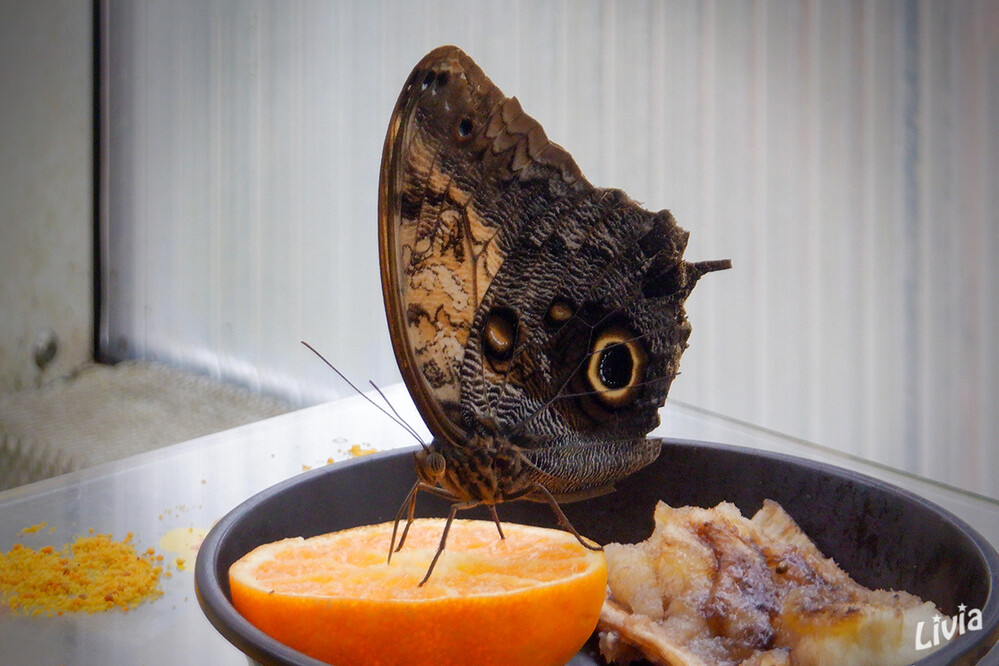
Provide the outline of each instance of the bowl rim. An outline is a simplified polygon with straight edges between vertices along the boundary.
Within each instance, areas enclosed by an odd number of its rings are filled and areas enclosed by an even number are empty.
[[[279,642],[253,625],[236,610],[217,575],[219,547],[250,510],[289,489],[319,476],[348,473],[354,466],[366,466],[383,459],[410,456],[420,447],[413,446],[379,452],[339,462],[297,474],[257,492],[233,507],[210,530],[199,549],[195,565],[195,592],[202,610],[212,625],[223,637],[249,657],[262,664],[278,662],[316,666],[324,663]],[[978,555],[986,564],[989,576],[984,605],[981,609],[984,636],[975,641],[954,641],[916,662],[913,666],[945,666],[960,657],[968,658],[978,651],[983,656],[999,639],[999,553],[987,539],[965,521],[952,512],[913,492],[872,476],[828,463],[787,454],[703,440],[659,437],[664,450],[671,445],[695,448],[706,448],[739,455],[760,457],[791,466],[802,466],[842,479],[896,495],[938,516],[944,521],[953,524],[973,545]]]

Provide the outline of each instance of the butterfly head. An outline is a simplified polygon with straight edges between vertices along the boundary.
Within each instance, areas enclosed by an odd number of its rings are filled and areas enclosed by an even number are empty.
[[[438,486],[446,471],[446,462],[444,457],[440,452],[436,451],[429,447],[423,447],[414,454],[414,465],[419,478],[424,482],[432,486]]]

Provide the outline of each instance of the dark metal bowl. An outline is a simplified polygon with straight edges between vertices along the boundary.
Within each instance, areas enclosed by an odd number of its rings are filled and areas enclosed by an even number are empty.
[[[959,605],[982,611],[982,630],[970,631],[917,663],[922,666],[976,663],[999,638],[999,554],[982,536],[955,515],[913,494],[864,475],[799,458],[704,442],[666,440],[659,460],[622,482],[615,493],[562,507],[577,530],[601,543],[641,541],[652,532],[653,506],[660,498],[673,506],[692,505],[710,507],[722,501],[734,502],[745,515],[752,515],[768,497],[779,502],[826,555],[833,558],[860,583],[868,587],[903,589],[931,601],[949,615],[957,614]],[[415,479],[410,449],[377,454],[309,471],[272,487],[243,502],[217,523],[205,540],[197,557],[195,577],[199,602],[214,627],[253,660],[266,664],[315,664],[320,663],[272,639],[245,620],[231,604],[227,573],[231,564],[258,545],[293,536],[307,537],[359,525],[391,521]],[[514,502],[498,507],[502,520],[555,527],[549,507],[529,502]],[[423,516],[446,516],[448,505],[436,498],[421,494],[417,514]],[[571,661],[573,665],[603,664],[590,643]],[[463,517],[489,517],[470,510]]]

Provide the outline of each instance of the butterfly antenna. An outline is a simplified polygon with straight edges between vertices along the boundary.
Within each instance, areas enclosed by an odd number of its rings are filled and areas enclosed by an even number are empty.
[[[395,417],[396,422],[403,426],[411,435],[423,444],[422,440],[417,432],[399,413],[388,399],[379,386],[376,385],[374,381],[369,380],[369,383],[382,399]]]
[[[426,445],[412,427],[398,416],[398,413],[389,405],[393,412],[390,412],[373,400],[363,392],[338,369],[311,345],[304,341],[300,342],[315,354],[347,384],[357,393],[411,435],[426,449]],[[388,403],[383,393],[375,387],[381,397]]]

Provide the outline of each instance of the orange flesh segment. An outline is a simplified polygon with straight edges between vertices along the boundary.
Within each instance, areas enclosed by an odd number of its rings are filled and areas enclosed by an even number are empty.
[[[454,521],[445,551],[427,584],[418,586],[437,548],[444,520],[428,519],[415,521],[402,551],[394,554],[390,565],[386,561],[392,524],[367,526],[305,540],[290,539],[262,546],[235,563],[229,572],[234,605],[251,623],[279,640],[307,654],[337,664],[563,664],[576,653],[594,629],[605,594],[606,566],[602,552],[588,550],[567,532],[504,523],[505,540],[499,539],[494,523],[483,521]]]

